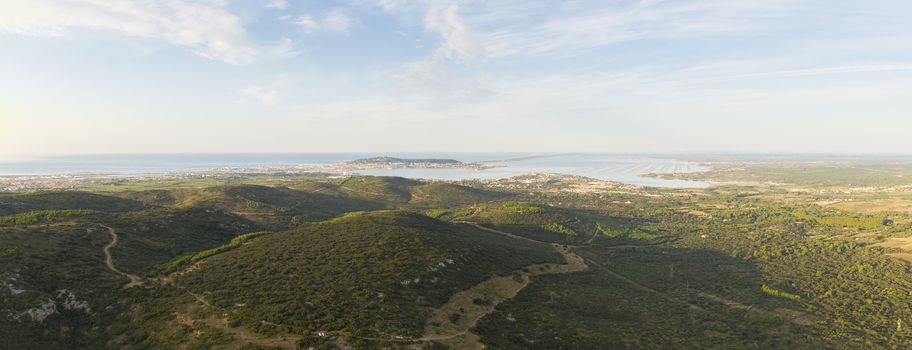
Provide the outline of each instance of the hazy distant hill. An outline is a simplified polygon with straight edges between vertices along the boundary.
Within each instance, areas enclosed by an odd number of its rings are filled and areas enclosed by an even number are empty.
[[[370,177],[361,176],[343,179],[339,184],[339,190],[349,196],[381,202],[392,208],[407,207],[427,208],[450,207],[496,200],[511,196],[508,194],[478,189],[454,184],[435,182],[427,182],[395,177]]]

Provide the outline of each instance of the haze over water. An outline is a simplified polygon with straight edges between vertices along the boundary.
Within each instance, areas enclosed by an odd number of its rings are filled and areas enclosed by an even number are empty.
[[[707,183],[702,182],[660,179],[639,176],[654,173],[674,173],[704,171],[705,167],[677,160],[646,157],[590,154],[556,154],[540,155],[512,153],[390,153],[385,155],[403,158],[446,158],[469,162],[485,162],[497,167],[483,170],[459,169],[426,169],[418,168],[357,170],[352,172],[358,174],[444,180],[485,179],[498,179],[533,173],[548,173],[581,176],[636,185],[685,188],[690,187],[707,187]],[[87,174],[142,175],[201,171],[222,168],[287,167],[302,165],[325,165],[379,155],[375,153],[318,153],[290,154],[198,154],[104,155],[64,156],[15,161],[0,162],[0,175],[72,175]]]

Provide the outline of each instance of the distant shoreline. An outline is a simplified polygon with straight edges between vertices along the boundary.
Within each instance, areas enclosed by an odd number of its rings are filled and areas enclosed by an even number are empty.
[[[304,160],[300,155],[253,157],[237,159],[227,155],[217,155],[212,159],[199,156],[185,156],[174,159],[159,155],[143,159],[110,157],[80,159],[63,157],[61,162],[45,162],[18,164],[18,173],[9,174],[0,162],[0,190],[59,188],[70,188],[72,182],[90,182],[153,178],[224,178],[260,175],[364,175],[401,177],[419,179],[456,181],[463,180],[494,180],[529,174],[547,174],[576,176],[647,187],[698,188],[709,186],[704,182],[643,176],[651,174],[699,172],[707,169],[695,163],[671,159],[625,156],[608,156],[581,154],[558,154],[521,156],[489,154],[466,161],[445,155],[416,158],[371,155],[353,158],[351,154],[328,154]],[[33,168],[42,170],[29,174],[24,173]]]

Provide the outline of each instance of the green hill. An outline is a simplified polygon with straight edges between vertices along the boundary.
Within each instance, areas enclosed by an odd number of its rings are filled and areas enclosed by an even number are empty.
[[[448,207],[486,202],[503,198],[503,194],[448,183],[427,183],[402,178],[355,176],[336,181],[317,181],[311,180],[293,184],[289,187],[276,187],[256,185],[240,185],[218,186],[201,189],[187,189],[163,193],[159,191],[146,191],[127,194],[130,198],[140,199],[149,203],[188,208],[193,207],[217,207],[239,215],[269,229],[282,230],[306,222],[321,221],[352,211],[388,209]]]
[[[377,177],[357,176],[344,179],[338,185],[339,191],[352,197],[366,199],[382,203],[389,208],[445,208],[487,202],[501,199],[510,196],[507,194],[489,191],[455,184],[439,182],[425,182],[395,177]]]
[[[450,224],[418,214],[396,211],[350,214],[342,218],[306,226],[292,231],[262,236],[236,249],[208,258],[196,269],[177,278],[176,283],[199,295],[205,295],[213,305],[226,311],[229,319],[261,333],[291,332],[298,334],[320,331],[340,332],[354,342],[367,341],[361,337],[391,338],[419,336],[430,308],[442,305],[454,294],[470,287],[495,274],[504,275],[531,264],[546,262],[563,262],[563,258],[548,246],[511,239],[465,225]]]
[[[155,207],[169,206],[177,203],[177,199],[173,192],[169,190],[154,189],[152,190],[130,191],[119,191],[110,193],[111,195],[144,203],[147,205]]]
[[[465,221],[485,224],[510,233],[546,242],[580,244],[603,238],[636,237],[640,223],[636,221],[607,216],[589,211],[567,209],[527,202],[506,201],[482,204],[452,209],[436,209],[429,211],[429,215],[451,221]]]
[[[103,348],[107,337],[104,327],[116,319],[125,324],[130,321],[119,317],[127,308],[117,291],[127,281],[123,277],[110,271],[105,267],[102,249],[110,240],[109,234],[97,225],[88,224],[47,227],[39,226],[0,228],[0,349],[24,349]]]
[[[140,202],[128,199],[85,192],[73,191],[71,192],[40,192],[20,194],[0,194],[0,216],[32,211],[45,210],[91,210],[107,212],[123,212],[143,209],[147,206]]]
[[[126,213],[109,219],[108,224],[115,229],[120,236],[118,247],[112,253],[114,260],[123,270],[134,273],[153,273],[159,270],[161,265],[178,256],[216,247],[227,242],[237,235],[262,229],[261,227],[250,221],[221,209],[208,207],[195,207],[183,209],[160,209]]]
[[[411,195],[410,188],[421,184],[421,182],[409,179],[393,177],[378,177],[356,176],[344,179],[338,184],[340,191],[350,196],[385,203],[391,207],[407,204],[411,199]]]
[[[173,195],[176,199],[176,206],[185,208],[200,207],[215,207],[234,213],[256,223],[261,226],[276,230],[282,230],[301,223],[324,220],[350,211],[382,209],[383,205],[357,198],[351,198],[342,194],[319,192],[286,188],[255,185],[231,185],[205,188],[204,189],[175,191]]]
[[[484,203],[509,197],[509,194],[494,192],[448,183],[435,182],[410,187],[411,197],[409,204],[419,207],[430,208],[446,208]]]
[[[497,310],[480,321],[476,329],[484,344],[494,349],[601,349],[830,349],[834,345],[812,336],[813,321],[789,320],[797,315],[806,316],[799,304],[764,295],[759,287],[763,282],[761,273],[750,263],[710,251],[643,246],[625,249],[608,249],[592,246],[579,251],[591,266],[590,270],[578,273],[540,276],[514,298],[498,306]]]

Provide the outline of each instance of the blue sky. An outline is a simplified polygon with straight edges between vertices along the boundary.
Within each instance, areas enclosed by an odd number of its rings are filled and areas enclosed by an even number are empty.
[[[3,0],[0,11],[0,158],[82,153],[410,151],[553,151],[626,152],[787,152],[912,153],[912,32],[912,1],[649,0],[635,1],[415,1],[391,0],[309,1],[157,0]]]

